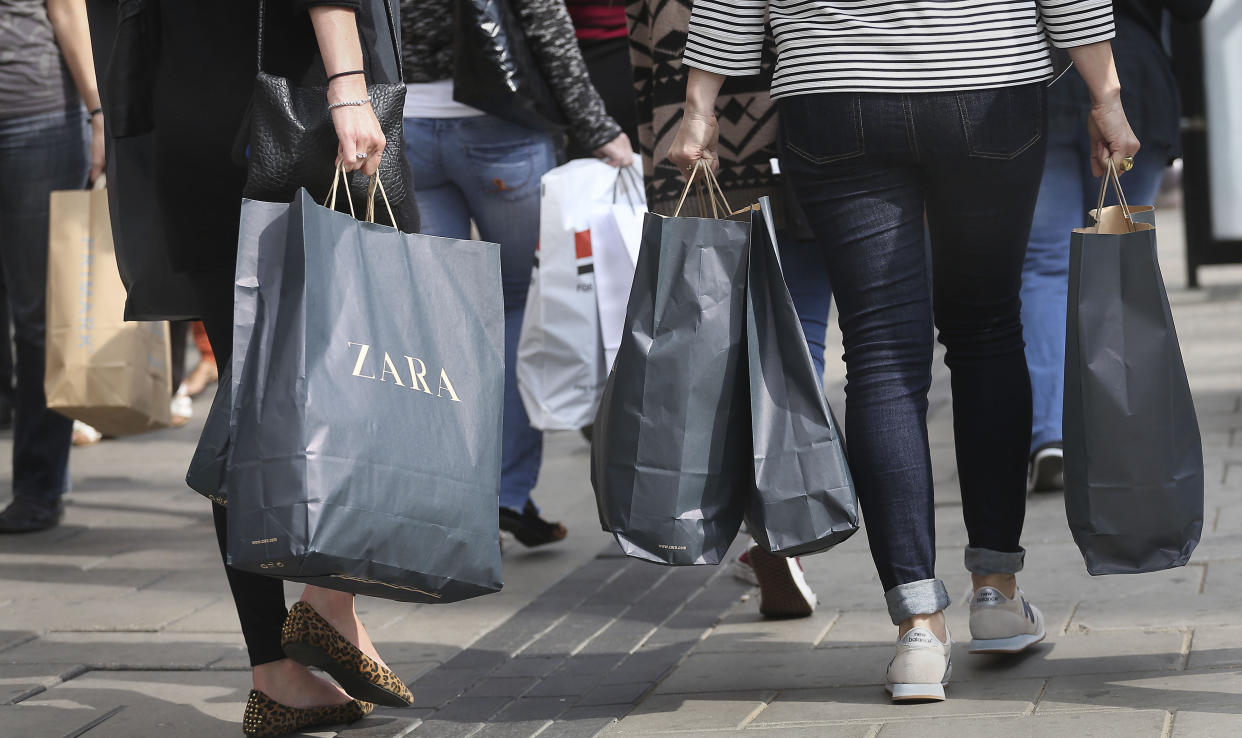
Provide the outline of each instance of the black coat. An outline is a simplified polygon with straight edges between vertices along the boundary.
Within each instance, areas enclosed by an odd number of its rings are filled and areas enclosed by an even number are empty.
[[[113,229],[123,278],[145,269],[158,274],[126,281],[130,291],[127,319],[194,318],[203,312],[194,283],[232,273],[235,261],[241,197],[245,176],[246,113],[256,77],[258,3],[237,1],[207,3],[176,0],[97,0],[92,0],[92,39],[112,48],[106,68],[100,67],[101,94],[114,151],[109,163],[109,187],[118,191],[123,207],[113,207]],[[391,42],[381,0],[268,0],[264,39],[264,70],[302,84],[323,84],[325,75],[306,8],[315,5],[347,6],[356,9],[369,81],[399,81],[399,60]],[[119,6],[118,22],[113,28],[100,21],[99,6]],[[150,199],[143,211],[134,200],[139,196]]]

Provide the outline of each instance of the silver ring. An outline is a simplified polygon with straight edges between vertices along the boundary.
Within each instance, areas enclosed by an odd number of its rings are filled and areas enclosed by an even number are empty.
[[[357,152],[355,155],[356,159],[361,160],[368,158],[368,154],[364,152]]]

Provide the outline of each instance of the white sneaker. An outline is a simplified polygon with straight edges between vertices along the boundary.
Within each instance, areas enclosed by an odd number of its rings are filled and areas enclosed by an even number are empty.
[[[177,391],[170,403],[170,411],[173,427],[181,427],[188,424],[193,415],[193,403],[183,384]]]
[[[1021,590],[1017,590],[1013,599],[1006,598],[997,588],[984,586],[975,591],[971,598],[970,611],[970,629],[972,637],[969,653],[1018,653],[1043,640],[1046,636],[1043,614],[1026,600]]]
[[[1032,492],[1050,492],[1064,489],[1064,461],[1062,445],[1059,441],[1041,445],[1032,455],[1028,468],[1028,494]]]
[[[933,701],[943,701],[945,697],[944,687],[948,685],[951,674],[951,636],[943,643],[927,628],[913,628],[896,643],[896,653],[886,672],[886,688],[894,702]]]

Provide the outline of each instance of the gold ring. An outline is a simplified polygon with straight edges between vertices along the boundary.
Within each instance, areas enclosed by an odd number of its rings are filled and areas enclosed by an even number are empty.
[[[1123,159],[1121,165],[1121,171],[1126,172],[1130,171],[1134,166],[1134,156],[1129,156],[1124,158]]]

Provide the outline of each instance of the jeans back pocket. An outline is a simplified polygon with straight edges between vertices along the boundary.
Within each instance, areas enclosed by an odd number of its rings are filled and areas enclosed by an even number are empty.
[[[860,94],[856,93],[815,93],[784,98],[779,101],[780,126],[785,150],[811,164],[820,165],[861,156],[865,153]]]
[[[1015,158],[1039,141],[1043,133],[1045,114],[1045,89],[1041,83],[961,92],[956,93],[957,102],[969,153],[972,157],[1007,160]]]

